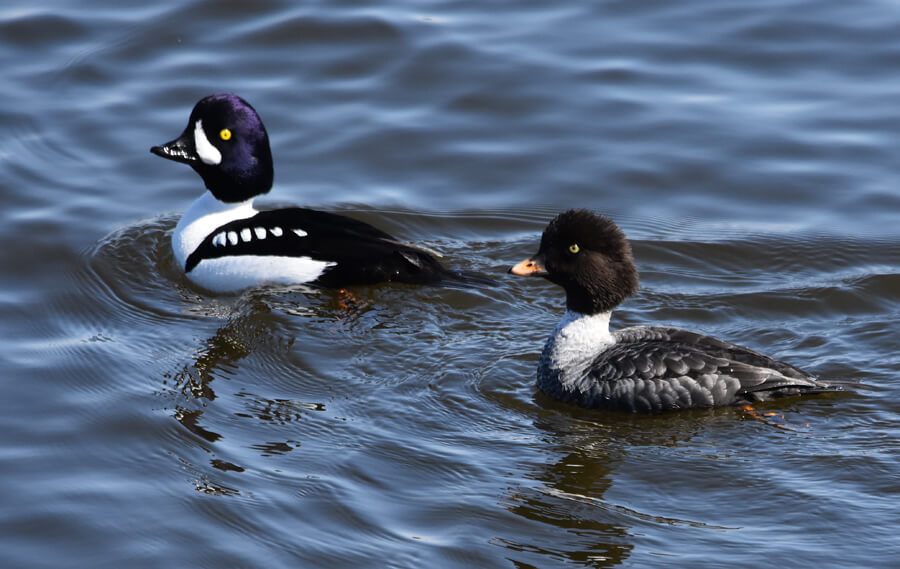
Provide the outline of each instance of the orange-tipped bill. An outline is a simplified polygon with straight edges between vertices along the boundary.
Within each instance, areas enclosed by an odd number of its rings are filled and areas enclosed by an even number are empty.
[[[517,264],[509,269],[510,273],[521,276],[542,276],[546,274],[546,271],[542,265],[533,258],[529,258]]]

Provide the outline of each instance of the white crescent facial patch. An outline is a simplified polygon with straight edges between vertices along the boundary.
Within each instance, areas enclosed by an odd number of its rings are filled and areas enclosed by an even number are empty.
[[[220,151],[209,142],[202,127],[202,120],[197,120],[195,124],[194,137],[195,149],[202,162],[208,165],[217,165],[221,163],[222,157]]]

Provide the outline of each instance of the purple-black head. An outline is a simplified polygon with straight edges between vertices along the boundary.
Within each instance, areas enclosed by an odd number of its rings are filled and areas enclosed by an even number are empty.
[[[207,187],[218,200],[229,203],[240,202],[268,192],[271,188],[273,180],[272,158],[267,133],[261,120],[251,105],[241,98],[232,94],[217,94],[205,97],[195,105],[186,128],[178,138],[160,146],[151,147],[151,152],[164,158],[190,165],[203,179]]]

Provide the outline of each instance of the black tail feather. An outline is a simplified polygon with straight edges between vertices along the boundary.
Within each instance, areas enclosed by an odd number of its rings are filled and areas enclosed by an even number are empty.
[[[500,286],[500,282],[492,278],[473,271],[455,270],[445,270],[438,285],[454,288],[496,288]]]

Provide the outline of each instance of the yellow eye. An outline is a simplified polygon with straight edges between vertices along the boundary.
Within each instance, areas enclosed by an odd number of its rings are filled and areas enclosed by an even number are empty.
[[[231,131],[227,128],[223,128],[219,133],[220,137],[223,141],[229,141],[232,135]]]
[[[577,254],[580,250],[580,248],[578,244],[573,244],[569,246],[568,251],[573,254]]]

